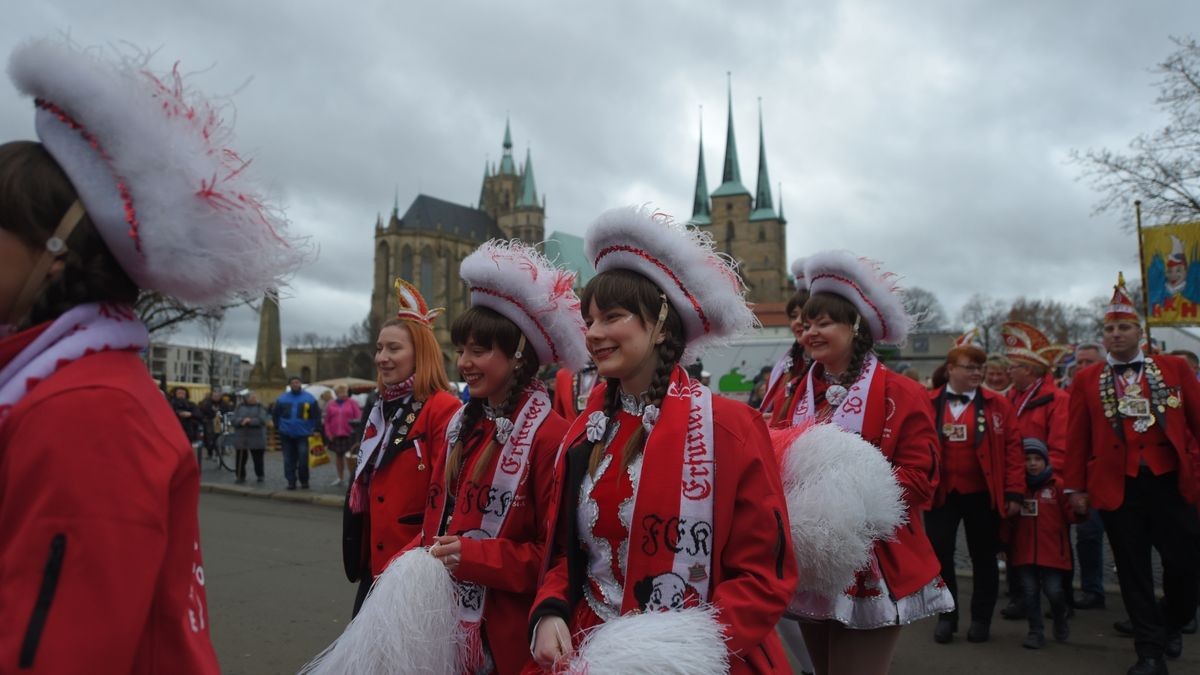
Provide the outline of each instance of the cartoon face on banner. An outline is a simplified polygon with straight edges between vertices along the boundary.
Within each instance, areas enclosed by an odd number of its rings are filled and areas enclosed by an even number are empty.
[[[689,607],[697,606],[699,602],[699,594],[681,577],[673,572],[669,572],[652,577],[646,577],[636,583],[634,590],[634,595],[637,600],[642,611],[651,612],[679,610]]]
[[[1200,325],[1200,223],[1177,224],[1143,229],[1143,260],[1149,305],[1149,324],[1154,325]]]

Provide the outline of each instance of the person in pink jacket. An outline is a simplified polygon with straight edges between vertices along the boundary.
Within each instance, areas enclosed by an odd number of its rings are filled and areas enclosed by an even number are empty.
[[[338,385],[334,391],[336,398],[328,403],[324,410],[324,431],[329,440],[329,449],[334,455],[337,479],[331,484],[335,486],[343,484],[345,471],[345,457],[352,444],[353,438],[353,424],[361,417],[362,411],[356,402],[350,397],[346,385]]]
[[[255,293],[276,285],[305,255],[288,241],[285,223],[264,205],[233,151],[216,144],[228,136],[214,108],[184,86],[176,73],[154,77],[144,55],[84,50],[62,39],[27,42],[13,53],[7,70],[20,90],[34,99],[36,129],[41,142],[17,141],[0,146],[0,673],[219,673],[211,638],[197,514],[199,485],[197,459],[181,426],[138,354],[148,347],[148,331],[132,308],[142,289],[198,304],[216,304],[236,293]]]

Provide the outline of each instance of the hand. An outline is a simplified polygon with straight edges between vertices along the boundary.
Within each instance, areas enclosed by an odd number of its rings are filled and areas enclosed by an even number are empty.
[[[1018,502],[1010,501],[1006,501],[1006,517],[1014,517],[1020,513],[1021,506]]]
[[[1076,492],[1070,494],[1068,498],[1069,504],[1076,514],[1080,516],[1087,515],[1089,508],[1089,500],[1086,492]]]
[[[241,426],[247,426],[251,423],[251,419],[249,418],[243,418],[241,422]]]
[[[184,418],[188,418],[192,417],[192,413],[187,411],[181,411],[180,413],[180,417]]]
[[[430,547],[430,553],[445,566],[448,571],[454,572],[461,560],[462,545],[459,537],[455,536],[442,536],[436,538],[435,544]]]
[[[566,623],[562,618],[555,616],[543,616],[536,626],[533,644],[531,650],[535,662],[544,669],[549,670],[559,661],[569,656],[572,650],[570,633]]]

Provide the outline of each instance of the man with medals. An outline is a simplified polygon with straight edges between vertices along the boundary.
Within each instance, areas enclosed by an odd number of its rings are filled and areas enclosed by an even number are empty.
[[[928,537],[942,565],[942,576],[959,606],[955,576],[954,553],[959,523],[963,522],[974,575],[974,584],[970,606],[971,621],[967,636],[969,642],[983,642],[989,640],[991,619],[998,595],[999,577],[997,562],[999,525],[1003,517],[1011,517],[1019,512],[1024,485],[1022,440],[1012,408],[1005,397],[980,386],[987,355],[980,347],[969,343],[970,334],[961,337],[946,358],[948,384],[931,393],[941,444],[940,478],[931,509],[924,515]],[[949,643],[958,627],[958,610],[940,615],[934,634],[935,642]]]
[[[1139,348],[1142,332],[1137,312],[1120,276],[1104,319],[1103,342],[1108,354],[1106,361],[1078,372],[1072,385],[1064,482],[1074,509],[1082,516],[1090,505],[1098,509],[1111,545],[1123,600],[1133,624],[1138,661],[1127,671],[1132,675],[1167,673],[1164,656],[1178,656],[1180,650],[1179,629],[1194,616],[1197,605],[1197,569],[1200,565],[1200,526],[1195,505],[1200,501],[1200,442],[1200,388],[1185,360],[1165,355],[1144,356]],[[1156,603],[1150,549],[1159,551],[1165,572],[1163,602]]]

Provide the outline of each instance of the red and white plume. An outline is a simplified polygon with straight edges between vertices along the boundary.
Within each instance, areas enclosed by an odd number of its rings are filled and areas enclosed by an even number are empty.
[[[495,310],[516,324],[534,349],[541,364],[560,363],[569,370],[576,371],[586,366],[589,358],[584,339],[586,329],[580,310],[580,302],[573,289],[575,275],[552,264],[537,250],[519,241],[489,240],[462,260],[459,274],[469,288],[471,303]]]
[[[68,176],[93,224],[130,278],[141,287],[156,290],[189,303],[214,304],[236,295],[257,297],[278,286],[312,256],[307,242],[288,235],[286,219],[251,176],[251,163],[232,148],[232,129],[223,116],[226,110],[187,85],[177,65],[162,75],[150,70],[150,54],[113,48],[84,49],[64,39],[41,39],[19,46],[11,55],[7,71],[18,89],[35,100],[35,128],[42,143]]]
[[[744,299],[745,288],[734,261],[727,256],[717,253],[712,238],[707,232],[675,222],[669,215],[643,207],[631,206],[607,210],[589,227],[585,237],[585,251],[598,273],[613,269],[631,269],[650,279],[661,289],[674,309],[680,314],[684,327],[687,346],[682,362],[690,363],[707,348],[721,345],[757,326],[757,320]]]

